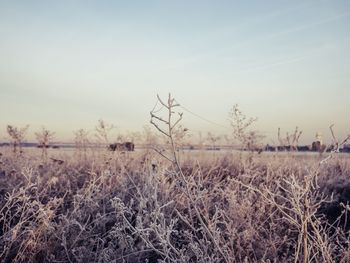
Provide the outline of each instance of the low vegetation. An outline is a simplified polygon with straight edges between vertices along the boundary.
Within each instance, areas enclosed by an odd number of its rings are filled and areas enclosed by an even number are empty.
[[[349,158],[345,155],[336,155],[337,149],[326,155],[298,155],[291,152],[286,154],[226,151],[222,152],[183,152],[179,146],[188,129],[181,126],[182,114],[176,115],[178,104],[170,95],[166,102],[158,98],[164,112],[151,111],[151,122],[166,143],[156,145],[154,136],[149,130],[147,135],[153,148],[131,152],[110,151],[105,147],[86,148],[89,138],[87,131],[80,130],[75,133],[77,146],[74,153],[57,152],[40,155],[40,149],[22,153],[14,152],[9,148],[1,148],[0,161],[0,262],[350,262],[349,232],[350,170]],[[257,142],[251,130],[234,126],[239,130],[243,148],[248,148]],[[110,127],[100,122],[97,130],[101,142],[109,143],[108,131]]]
[[[235,154],[187,156],[180,167],[185,180],[180,180],[179,170],[166,160],[153,152],[139,152],[123,154],[95,150],[80,158],[61,157],[65,163],[45,162],[28,154],[17,157],[6,151],[1,158],[0,179],[0,248],[2,262],[148,262],[239,262],[350,262],[348,204],[350,197],[350,169],[348,160],[342,158],[329,160],[320,166],[318,157],[301,158],[297,156],[256,155],[252,158]]]

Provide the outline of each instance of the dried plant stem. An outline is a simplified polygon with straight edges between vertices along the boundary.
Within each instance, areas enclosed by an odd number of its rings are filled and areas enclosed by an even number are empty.
[[[182,119],[182,113],[177,114],[180,115],[176,121],[172,122],[172,117],[174,113],[174,108],[181,105],[175,103],[174,97],[173,99],[169,93],[167,103],[164,103],[161,98],[157,95],[158,100],[167,110],[167,120],[155,115],[153,112],[150,113],[151,117],[151,122],[157,130],[163,134],[169,139],[170,143],[170,152],[173,158],[169,158],[162,154],[161,155],[171,162],[175,167],[178,175],[180,175],[180,178],[178,178],[182,184],[184,188],[184,192],[193,207],[197,217],[201,225],[221,256],[224,262],[230,262],[211,232],[206,223],[203,219],[203,216],[200,211],[198,207],[197,202],[194,198],[188,183],[180,165],[177,150],[176,143],[174,139],[174,131],[175,127],[179,124]],[[154,122],[153,119],[158,120],[166,125],[166,130],[162,129],[159,125]]]

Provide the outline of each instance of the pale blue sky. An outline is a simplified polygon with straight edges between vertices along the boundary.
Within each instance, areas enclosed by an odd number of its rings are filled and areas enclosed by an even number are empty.
[[[88,1],[0,1],[0,138],[4,138],[6,124],[22,125],[31,124],[31,133],[43,126],[56,131],[58,138],[67,139],[72,138],[72,131],[81,128],[92,129],[100,117],[114,124],[122,130],[140,130],[149,120],[149,113],[155,102],[157,93],[165,97],[169,91],[188,109],[217,123],[228,126],[227,118],[229,109],[237,102],[248,115],[260,117],[256,127],[275,140],[277,128],[292,131],[297,124],[304,132],[304,140],[311,140],[318,130],[328,137],[328,126],[333,122],[340,137],[350,133],[350,1],[325,0],[291,1]],[[187,127],[193,131],[225,133],[229,131],[201,120],[185,112],[184,116]]]

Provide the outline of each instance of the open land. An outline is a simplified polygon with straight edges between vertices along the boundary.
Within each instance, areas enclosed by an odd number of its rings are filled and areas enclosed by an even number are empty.
[[[348,154],[320,154],[266,153],[259,154],[234,151],[221,153],[213,151],[176,152],[176,162],[170,161],[153,150],[141,150],[133,152],[113,152],[103,149],[76,150],[68,153],[61,149],[50,150],[46,159],[42,157],[40,149],[25,149],[22,154],[14,154],[11,148],[1,148],[0,179],[0,258],[2,262],[308,262],[350,262],[349,236],[350,222],[348,217],[350,194],[350,160]]]

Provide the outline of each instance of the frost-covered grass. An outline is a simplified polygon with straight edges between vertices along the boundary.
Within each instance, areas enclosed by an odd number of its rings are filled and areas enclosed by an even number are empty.
[[[26,151],[21,155],[15,155],[8,149],[2,148],[0,171],[0,262],[226,262],[350,262],[348,207],[347,203],[350,199],[350,174],[349,159],[346,155],[334,158],[321,165],[319,155],[304,157],[291,154],[241,154],[237,152],[215,154],[206,152],[180,154],[181,172],[176,166],[153,151],[141,151],[123,154],[99,150],[89,151],[87,155],[56,153],[54,157],[64,161],[62,165],[49,159],[44,162],[39,151]],[[180,172],[186,179],[181,180]]]

